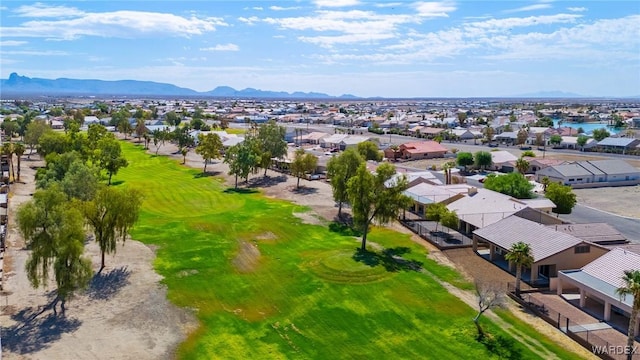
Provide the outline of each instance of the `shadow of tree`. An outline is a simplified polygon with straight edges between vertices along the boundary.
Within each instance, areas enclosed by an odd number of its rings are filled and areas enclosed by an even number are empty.
[[[208,171],[206,172],[200,172],[194,175],[194,178],[197,178],[210,177],[222,175],[222,172],[218,171]]]
[[[252,187],[269,187],[274,186],[280,183],[288,181],[287,180],[287,176],[283,174],[274,177],[268,176],[264,177],[264,176],[254,178],[250,180],[250,182],[249,186]]]
[[[52,343],[61,338],[64,333],[69,333],[78,329],[82,323],[80,320],[53,313],[43,315],[47,310],[51,309],[55,301],[56,296],[56,292],[52,291],[48,295],[51,300],[48,306],[42,307],[28,307],[14,314],[10,317],[17,323],[9,327],[2,327],[2,343],[4,350],[23,355],[39,351],[47,347]]]
[[[352,257],[355,261],[363,263],[371,267],[382,266],[389,272],[408,271],[421,271],[423,263],[415,260],[409,260],[402,258],[402,255],[410,253],[410,249],[406,247],[387,248],[380,252],[365,250],[358,248]]]
[[[358,237],[362,236],[362,232],[358,230],[351,227],[351,222],[334,221],[329,224],[329,231],[339,234],[343,236],[353,236]]]
[[[129,278],[132,272],[125,267],[127,266],[124,266],[105,273],[103,272],[95,274],[90,283],[86,293],[89,298],[95,300],[108,300],[120,291],[121,288],[129,284]]]
[[[118,181],[113,181],[111,182],[111,186],[117,186],[122,184],[126,181],[120,180],[116,180]]]
[[[301,186],[293,189],[292,192],[293,192],[300,195],[305,195],[314,194],[318,192],[318,189],[316,188],[311,188],[303,186]]]
[[[234,188],[232,187],[225,190],[223,191],[226,193],[232,193],[247,194],[251,194],[258,193],[258,191],[257,189],[245,188]]]

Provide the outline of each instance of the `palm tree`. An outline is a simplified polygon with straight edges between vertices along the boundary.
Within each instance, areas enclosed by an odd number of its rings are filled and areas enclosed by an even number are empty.
[[[2,155],[6,155],[10,166],[11,171],[10,174],[13,174],[13,156],[14,152],[13,143],[9,142],[8,142],[2,144],[2,146],[1,151]],[[15,181],[15,175],[11,176]]]
[[[515,291],[516,296],[520,297],[520,284],[522,273],[522,267],[530,267],[534,261],[531,251],[530,245],[520,241],[511,245],[509,252],[505,255],[505,259],[510,262],[515,264],[516,268],[516,272]]]
[[[518,171],[522,174],[524,175],[528,169],[530,164],[522,157],[518,159],[517,159],[515,163],[515,166]]]
[[[20,181],[21,167],[21,156],[25,153],[26,149],[25,145],[22,143],[15,143],[13,146],[13,151],[17,158],[17,179],[18,183]]]
[[[547,192],[546,191],[546,190],[551,181],[550,181],[549,177],[546,176],[541,179],[541,183],[543,186],[543,191]]]
[[[627,360],[632,360],[633,351],[631,351],[634,346],[635,329],[637,318],[640,313],[640,270],[626,270],[622,279],[624,282],[624,286],[616,289],[616,292],[623,301],[627,294],[633,296],[632,312],[631,311],[628,329],[627,350]]]

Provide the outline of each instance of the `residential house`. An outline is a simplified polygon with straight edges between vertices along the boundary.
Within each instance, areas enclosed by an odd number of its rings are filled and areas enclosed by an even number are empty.
[[[548,177],[551,181],[578,188],[608,186],[618,186],[635,185],[640,184],[640,170],[635,168],[625,161],[616,159],[606,159],[608,160],[585,161],[547,167],[536,172],[536,178],[539,183],[544,177]]]
[[[511,272],[515,272],[515,265],[506,261],[505,256],[510,250],[513,244],[521,241],[529,245],[533,259],[530,269],[524,271],[523,280],[533,284],[548,284],[552,290],[557,286],[557,277],[560,270],[574,269],[585,265],[608,252],[607,248],[559,231],[555,231],[553,227],[549,227],[517,216],[509,216],[504,219],[477,230],[473,231],[473,248],[476,253],[481,245],[489,248],[488,257],[490,261],[505,267]]]
[[[492,157],[492,165],[487,169],[497,171],[512,172],[513,170],[513,164],[518,158],[510,152],[505,150],[501,150],[499,151],[491,151],[490,153]]]
[[[613,152],[620,153],[624,154],[631,150],[633,150],[640,145],[640,139],[630,138],[621,138],[607,137],[597,143],[598,147],[608,152]]]
[[[623,244],[628,243],[628,241],[624,235],[610,225],[605,223],[586,223],[582,224],[571,224],[551,225],[554,229],[554,230],[569,234],[584,240],[602,245]]]
[[[444,154],[449,150],[436,141],[427,140],[426,141],[411,142],[399,145],[399,149],[402,158],[414,160],[418,159],[439,158],[444,157]],[[385,157],[389,158],[393,158],[393,149],[385,149]]]
[[[640,269],[640,254],[621,248],[615,248],[581,267],[577,266],[574,270],[567,269],[558,272],[557,294],[562,296],[565,291],[570,290],[572,294],[577,291],[579,295],[579,307],[585,307],[588,301],[592,304],[598,304],[598,317],[610,322],[613,312],[629,318],[633,303],[633,296],[620,297],[616,290],[625,285],[623,279],[624,271]],[[640,335],[640,318],[634,330],[636,336]]]
[[[409,187],[405,192],[403,193],[413,199],[413,204],[411,207],[411,211],[424,217],[427,206],[434,203],[439,203],[448,204],[461,198],[473,188],[472,186],[465,184],[443,185],[437,185],[426,182],[421,182]]]

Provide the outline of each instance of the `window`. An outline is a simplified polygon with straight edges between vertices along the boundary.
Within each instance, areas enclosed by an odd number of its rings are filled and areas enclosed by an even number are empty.
[[[576,179],[571,178],[567,180],[570,182],[572,182]]]
[[[577,178],[577,181],[581,181],[584,179],[581,178]]]
[[[580,245],[575,247],[575,252],[576,254],[585,253],[589,253],[590,251],[590,246],[588,245]]]

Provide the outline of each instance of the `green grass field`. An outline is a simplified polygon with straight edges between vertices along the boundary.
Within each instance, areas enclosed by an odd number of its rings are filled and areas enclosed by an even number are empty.
[[[415,244],[405,235],[382,229],[375,229],[370,235],[369,253],[358,254],[359,240],[340,227],[303,224],[294,214],[307,210],[290,203],[266,198],[257,192],[236,192],[226,187],[219,178],[202,176],[200,170],[187,168],[165,157],[148,155],[140,148],[123,142],[123,151],[130,164],[113,179],[122,186],[133,186],[143,189],[146,195],[139,222],[131,234],[134,239],[159,246],[154,269],[164,277],[170,300],[179,306],[194,309],[201,325],[178,349],[178,356],[183,359],[246,358],[256,359],[283,358],[306,359],[375,358],[392,359],[481,359],[492,358],[492,354],[475,339],[474,310],[450,294],[429,275],[417,270],[423,269],[461,288],[471,287],[456,272],[426,259],[424,248]],[[524,359],[541,359],[518,342]],[[485,325],[492,334],[507,335],[487,321]],[[404,262],[395,261],[393,255],[403,256]],[[570,359],[572,354],[560,354],[559,358]]]

